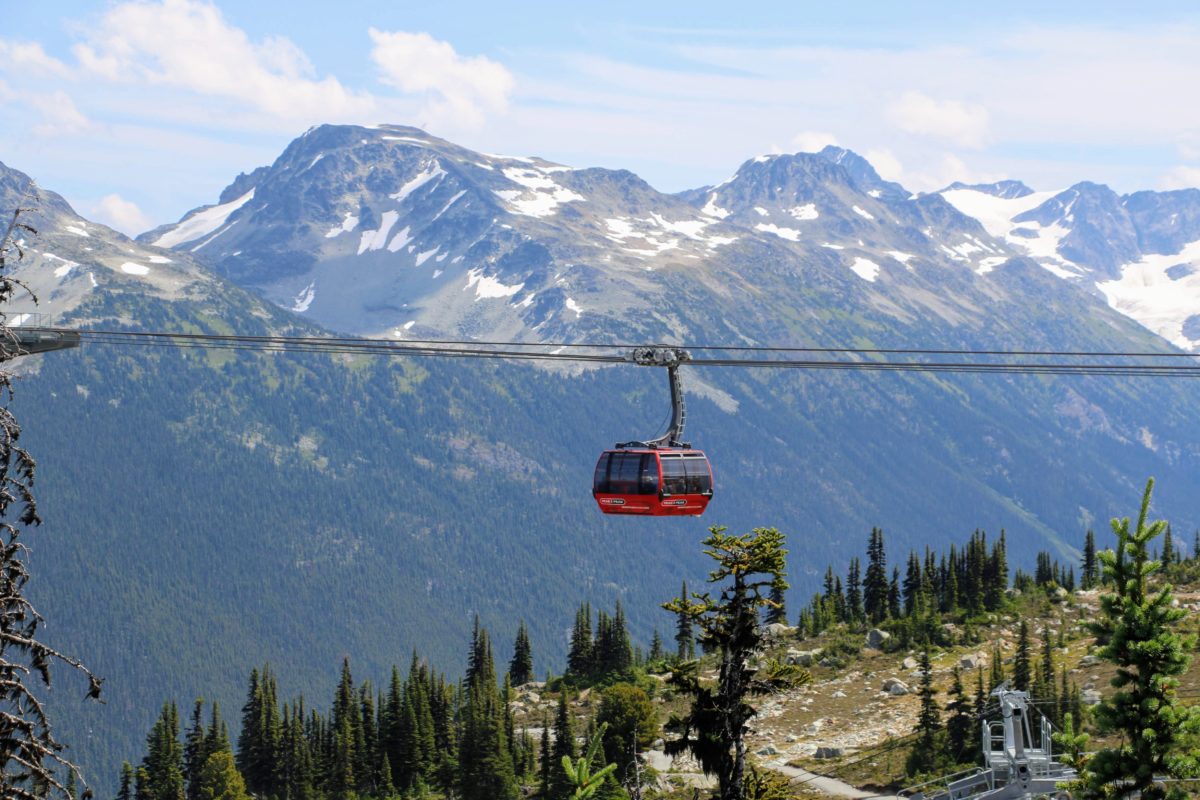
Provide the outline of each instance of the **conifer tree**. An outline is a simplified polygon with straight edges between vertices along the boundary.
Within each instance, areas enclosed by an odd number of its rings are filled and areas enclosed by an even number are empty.
[[[768,600],[762,593],[771,586],[785,581],[785,560],[784,537],[775,529],[758,528],[742,536],[726,535],[722,527],[713,527],[703,544],[718,566],[709,576],[710,582],[730,580],[722,589],[718,600],[705,593],[690,599],[682,597],[664,605],[665,610],[690,616],[702,631],[701,642],[720,657],[716,687],[701,684],[696,662],[687,662],[672,673],[671,684],[692,700],[687,716],[673,717],[666,727],[677,736],[666,743],[667,754],[690,752],[706,772],[717,776],[721,800],[742,800],[745,771],[745,736],[747,723],[757,712],[745,701],[750,697],[807,680],[810,676],[797,668],[768,661],[761,670],[750,659],[762,643],[759,617]]]
[[[650,649],[648,655],[648,661],[652,663],[661,662],[665,657],[665,651],[663,642],[659,631],[655,627],[653,634]]]
[[[899,567],[894,567],[892,577],[886,596],[887,597],[886,616],[890,616],[893,619],[901,619],[900,580],[900,576]]]
[[[988,695],[985,691],[983,669],[980,665],[977,669],[977,680],[973,710],[974,714],[973,720],[977,730],[986,713],[988,701]],[[982,741],[977,739],[971,751],[974,755],[977,763],[982,763]]]
[[[589,605],[581,604],[577,612],[574,626],[572,632],[568,657],[567,674],[577,680],[585,680],[593,674],[595,665],[591,619],[591,610]]]
[[[173,703],[164,703],[159,716],[147,737],[147,754],[143,760],[142,767],[146,774],[145,793],[150,800],[184,800],[186,796],[183,749],[179,742],[179,723],[177,709]]]
[[[244,781],[236,767],[233,754],[227,750],[221,750],[210,755],[201,771],[198,790],[198,800],[250,800]]]
[[[848,621],[853,625],[860,624],[865,618],[865,610],[863,602],[860,571],[860,563],[858,557],[851,558],[848,571],[846,587],[846,597]]]
[[[923,582],[921,563],[915,551],[910,551],[907,563],[907,569],[903,585],[904,599],[904,615],[911,618],[918,609],[921,597],[921,589]]]
[[[215,700],[212,705],[209,726],[205,736],[205,751],[210,754],[218,749],[230,749],[230,741],[227,727],[221,716],[219,705]]]
[[[988,695],[1007,680],[1003,664],[1003,655],[998,643],[993,648],[992,656],[990,662],[990,669],[988,689]]]
[[[512,659],[509,666],[509,674],[513,684],[519,687],[533,680],[534,670],[532,651],[527,628],[525,622],[521,619],[516,637]]]
[[[576,754],[575,735],[569,708],[570,698],[565,687],[559,697],[555,721],[555,736],[550,761],[551,777],[548,783],[549,787],[548,800],[566,800],[571,792],[571,785],[567,776],[559,767],[565,758],[574,758]]]
[[[1094,588],[1098,577],[1098,567],[1093,530],[1087,529],[1085,543],[1082,566],[1082,589],[1087,590]]]
[[[355,754],[355,771],[357,788],[360,795],[372,795],[378,783],[377,729],[374,708],[374,694],[370,681],[365,681],[360,688],[358,701],[359,721],[356,727]]]
[[[596,720],[606,731],[603,737],[603,749],[606,762],[616,764],[615,777],[624,784],[631,775],[635,754],[644,751],[657,738],[659,730],[656,709],[644,690],[630,683],[617,683],[604,690]]]
[[[498,694],[494,664],[489,637],[476,620],[470,657],[465,680],[458,762],[459,778],[459,796],[465,800],[516,800],[518,793],[509,746],[503,723],[503,712]]]
[[[358,758],[355,745],[361,740],[361,735],[356,735],[356,729],[361,721],[355,707],[354,685],[348,657],[343,662],[341,675],[335,695],[330,731],[332,739],[330,757],[330,773],[325,777],[334,800],[352,800],[358,782],[354,770]],[[249,789],[257,795],[257,790]]]
[[[1057,718],[1061,727],[1067,718],[1072,713],[1071,704],[1071,695],[1067,671],[1065,667],[1060,669],[1060,683],[1057,695],[1058,702],[1057,706],[1058,714]]]
[[[677,645],[677,658],[681,661],[693,660],[695,656],[695,643],[691,617],[681,611],[676,615],[677,621],[675,641]],[[682,585],[680,597],[686,600],[689,596],[686,581]]]
[[[942,570],[942,587],[940,607],[944,613],[952,613],[959,609],[961,589],[958,577],[958,555],[952,544],[949,557],[944,562]]]
[[[132,766],[128,761],[122,763],[119,786],[115,800],[134,800],[134,774]]]
[[[1161,558],[1162,564],[1165,568],[1171,566],[1177,559],[1173,540],[1171,527],[1168,522],[1163,535],[1163,544]]]
[[[787,624],[788,619],[786,606],[785,591],[780,585],[772,585],[769,592],[768,597],[770,602],[765,613],[765,622],[768,624]]]
[[[198,800],[200,774],[208,755],[205,743],[205,729],[202,718],[204,702],[203,698],[198,698],[194,701],[191,723],[185,736],[184,749],[184,773],[186,784],[187,800]]]
[[[959,668],[955,665],[950,693],[951,700],[947,707],[950,714],[946,724],[948,743],[951,757],[954,763],[962,763],[970,760],[973,753],[973,736],[976,726],[971,702],[966,695]]]
[[[877,527],[872,529],[870,536],[867,555],[868,559],[867,567],[863,582],[863,599],[865,615],[872,624],[880,623],[889,615],[889,589],[883,531]]]
[[[1032,676],[1031,653],[1028,624],[1023,618],[1019,625],[1017,648],[1014,658],[1013,671],[1013,685],[1016,690],[1023,691],[1029,691]]]
[[[1053,656],[1053,644],[1052,635],[1047,625],[1043,630],[1040,663],[1037,670],[1038,684],[1034,691],[1035,698],[1046,701],[1047,716],[1056,727],[1061,725],[1061,718],[1058,714],[1057,709],[1058,704],[1056,683],[1055,679],[1056,673]]]
[[[999,538],[992,550],[987,572],[987,585],[985,589],[985,605],[988,610],[994,611],[1001,608],[1004,604],[1009,581],[1009,572],[1006,548],[1006,532],[1002,529]]]
[[[1200,777],[1200,750],[1184,748],[1200,735],[1200,707],[1181,707],[1177,695],[1178,678],[1188,667],[1197,637],[1179,635],[1174,628],[1187,612],[1172,606],[1172,588],[1166,584],[1152,592],[1147,580],[1161,565],[1148,559],[1149,544],[1164,531],[1165,522],[1147,520],[1154,481],[1147,482],[1135,528],[1131,528],[1129,518],[1111,520],[1117,548],[1099,553],[1105,582],[1113,591],[1101,596],[1101,615],[1089,627],[1104,644],[1097,653],[1118,668],[1112,682],[1116,691],[1093,709],[1098,730],[1121,735],[1117,745],[1100,749],[1084,765],[1079,778],[1086,796],[1112,796],[1116,793],[1135,793],[1145,800],[1185,798],[1187,794],[1181,786],[1154,784],[1155,777],[1186,778]]]
[[[605,662],[607,676],[628,676],[633,666],[633,652],[627,626],[627,621],[622,604],[618,598],[615,604],[614,614],[612,618],[609,638]]]
[[[551,800],[552,795],[553,765],[549,731],[550,727],[548,720],[543,714],[541,739],[539,750],[539,782],[537,796],[540,800]]]
[[[305,733],[304,725],[305,713],[303,698],[300,698],[284,715],[282,724],[283,730],[280,777],[280,786],[284,800],[310,800],[314,795],[314,764],[310,745]]]
[[[382,755],[388,762],[393,785],[402,788],[407,788],[407,783],[411,776],[411,770],[404,770],[404,756],[411,751],[411,728],[406,727],[406,723],[415,727],[415,721],[410,721],[408,713],[412,711],[406,707],[403,686],[398,667],[393,665],[390,675],[387,691],[381,705],[379,744]]]
[[[928,646],[921,651],[919,662],[921,677],[919,692],[920,709],[914,730],[918,736],[906,762],[906,771],[909,776],[930,772],[938,766],[939,742],[939,733],[942,729],[939,707],[935,699],[936,691],[933,687],[931,662]]]

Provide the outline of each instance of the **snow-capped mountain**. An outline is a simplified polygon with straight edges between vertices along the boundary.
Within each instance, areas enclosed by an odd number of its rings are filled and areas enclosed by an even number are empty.
[[[5,311],[10,316],[9,324],[49,323],[71,313],[96,294],[129,294],[172,299],[217,295],[216,281],[208,271],[198,267],[190,256],[132,240],[105,226],[80,217],[59,194],[38,187],[28,175],[0,163],[0,207],[10,211],[18,207],[26,209],[22,219],[32,225],[38,233],[20,241],[25,257],[8,265],[37,299],[36,306],[32,297],[18,293]]]
[[[215,205],[193,211],[178,223],[142,235],[141,241],[193,254],[223,275],[281,305],[338,330],[386,336],[492,336],[535,339],[644,338],[805,341],[822,338],[823,330],[780,331],[760,294],[794,309],[824,304],[813,293],[901,326],[931,318],[969,333],[981,305],[1019,301],[1002,283],[982,277],[1020,253],[939,196],[913,196],[897,184],[883,181],[863,158],[837,147],[814,154],[762,156],[744,164],[728,182],[675,195],[660,193],[628,171],[568,168],[539,159],[478,154],[406,126],[322,126],[294,141],[274,164],[234,180]],[[809,300],[798,303],[794,292],[805,286]],[[713,317],[727,330],[713,332]],[[679,302],[684,291],[693,308]]]
[[[1084,182],[1062,191],[1036,192],[1012,181],[999,184],[968,186],[956,183],[939,194],[963,213],[978,219],[991,235],[1015,251],[1030,256],[1053,274],[1102,296],[1107,303],[1182,349],[1200,350],[1200,191],[1138,192],[1123,196],[1102,185]]]

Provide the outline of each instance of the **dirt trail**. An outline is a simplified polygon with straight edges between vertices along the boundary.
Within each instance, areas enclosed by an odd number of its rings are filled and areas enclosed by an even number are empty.
[[[873,794],[859,789],[836,779],[822,776],[782,763],[771,763],[767,764],[771,769],[789,777],[794,785],[802,783],[805,787],[818,790],[832,796],[862,800],[869,798],[895,798],[895,795]]]

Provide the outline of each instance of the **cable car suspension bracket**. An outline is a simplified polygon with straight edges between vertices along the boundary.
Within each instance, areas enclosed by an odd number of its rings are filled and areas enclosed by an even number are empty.
[[[636,347],[627,356],[627,360],[637,365],[667,367],[672,408],[671,419],[667,432],[661,436],[651,440],[617,443],[617,448],[637,447],[660,448],[690,448],[690,443],[682,441],[686,417],[686,410],[681,383],[678,373],[678,366],[692,360],[691,352],[682,348],[661,345]]]

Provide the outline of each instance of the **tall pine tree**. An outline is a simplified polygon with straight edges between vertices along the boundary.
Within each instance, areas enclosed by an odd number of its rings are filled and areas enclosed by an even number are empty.
[[[1120,735],[1117,745],[1100,749],[1085,764],[1079,777],[1086,796],[1113,796],[1117,792],[1139,795],[1143,800],[1182,799],[1188,795],[1183,786],[1155,784],[1155,777],[1200,778],[1200,752],[1193,746],[1200,734],[1200,707],[1183,707],[1178,701],[1178,676],[1187,671],[1196,643],[1196,636],[1182,636],[1173,629],[1187,612],[1172,605],[1172,587],[1166,584],[1152,591],[1148,580],[1160,566],[1149,558],[1149,544],[1164,531],[1165,523],[1147,521],[1154,479],[1147,482],[1135,528],[1128,518],[1111,521],[1118,542],[1114,550],[1097,554],[1103,566],[1105,583],[1113,592],[1101,596],[1101,613],[1090,629],[1104,644],[1097,653],[1118,668],[1111,682],[1116,690],[1093,710],[1100,732]]]
[[[521,619],[514,644],[513,656],[509,666],[509,673],[512,683],[518,687],[533,680],[534,670],[532,651],[527,628],[525,622]]]

